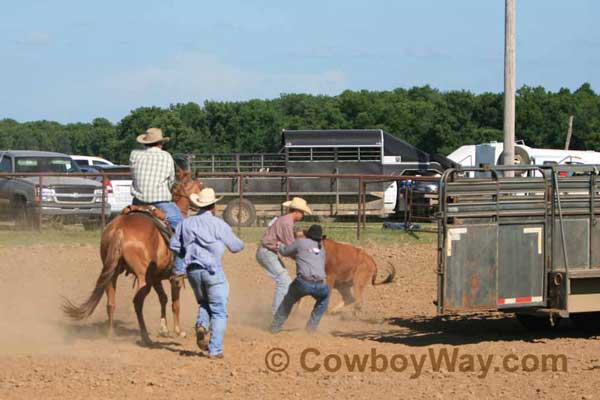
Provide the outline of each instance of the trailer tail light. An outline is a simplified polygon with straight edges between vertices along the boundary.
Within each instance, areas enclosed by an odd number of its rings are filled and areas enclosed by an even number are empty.
[[[103,183],[106,189],[106,193],[109,194],[113,194],[113,188],[112,183],[110,179],[106,178],[107,179],[104,179]]]
[[[498,298],[497,300],[497,304],[500,305],[512,304],[531,303],[535,303],[544,301],[542,296],[528,296],[528,297],[506,298]]]

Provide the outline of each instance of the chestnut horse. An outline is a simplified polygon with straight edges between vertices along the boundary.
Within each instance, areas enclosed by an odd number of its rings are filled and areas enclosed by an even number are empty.
[[[153,287],[158,295],[161,307],[161,334],[168,334],[166,319],[166,306],[168,299],[161,281],[170,277],[170,268],[173,258],[173,254],[155,224],[146,216],[136,213],[131,213],[126,215],[120,215],[108,224],[102,235],[100,249],[103,268],[97,280],[96,285],[89,297],[84,303],[78,306],[66,300],[62,308],[66,315],[75,320],[81,320],[90,316],[98,304],[105,291],[107,296],[108,332],[109,336],[113,333],[117,277],[123,272],[133,273],[138,285],[137,291],[133,299],[134,306],[140,330],[142,344],[148,346],[153,344],[148,334],[142,311],[145,298]],[[190,205],[189,196],[193,193],[198,194],[202,188],[202,182],[191,178],[191,174],[179,170],[178,181],[172,190],[173,200],[186,218],[189,213]],[[174,330],[177,335],[184,335],[180,328],[179,316],[180,306],[179,294],[181,289],[178,283],[171,281],[171,289]]]

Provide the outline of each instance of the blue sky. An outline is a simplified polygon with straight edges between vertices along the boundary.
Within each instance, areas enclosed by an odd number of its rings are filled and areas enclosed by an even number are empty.
[[[212,2],[197,0],[107,0],[96,2],[73,0],[1,0],[0,12],[0,118],[13,118],[21,121],[46,119],[64,122],[87,121],[100,116],[116,122],[135,107],[205,100],[240,100],[277,97],[281,93],[337,94],[346,89],[382,90],[428,84],[443,90],[465,89],[477,92],[503,90],[504,0],[328,0],[299,2],[258,0]],[[595,90],[600,90],[600,0],[517,0],[517,85],[542,85],[553,91],[563,86],[574,89],[584,82],[590,82]]]

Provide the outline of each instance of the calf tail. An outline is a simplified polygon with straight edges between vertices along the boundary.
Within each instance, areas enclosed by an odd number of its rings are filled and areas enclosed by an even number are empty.
[[[388,275],[384,280],[380,282],[376,282],[377,276],[376,271],[373,275],[372,280],[372,285],[381,285],[390,283],[394,281],[396,274],[396,269],[394,265],[388,261],[389,269],[390,270]]]
[[[122,256],[121,246],[122,238],[122,231],[118,230],[114,234],[111,241],[108,246],[103,263],[103,268],[99,276],[95,287],[92,292],[84,303],[77,305],[65,298],[61,307],[63,312],[70,318],[74,320],[83,320],[91,315],[101,299],[106,287],[113,278]]]

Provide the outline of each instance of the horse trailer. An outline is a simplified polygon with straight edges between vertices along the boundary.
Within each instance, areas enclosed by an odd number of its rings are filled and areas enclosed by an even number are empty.
[[[596,319],[600,310],[600,183],[597,166],[517,166],[513,167],[449,169],[443,174],[440,183],[440,209],[438,221],[438,277],[437,308],[438,314],[486,311],[514,312],[524,325],[531,328],[553,325],[557,319],[567,317],[587,323]],[[514,170],[514,177],[504,177],[504,171]]]
[[[282,130],[282,149],[279,153],[239,154],[197,154],[188,156],[188,163],[192,172],[225,199],[223,216],[230,224],[238,225],[237,216],[240,216],[242,227],[253,224],[257,216],[272,216],[281,213],[281,202],[289,196],[300,196],[307,200],[317,215],[334,217],[356,215],[359,189],[357,179],[339,179],[334,175],[378,175],[399,176],[413,175],[428,176],[441,175],[445,169],[457,165],[444,157],[429,154],[382,130]],[[392,179],[386,182],[369,182],[365,195],[366,214],[383,216],[397,211],[398,198],[403,192],[397,190],[396,182]],[[261,175],[241,179],[231,176],[218,176],[223,173],[236,174],[252,173]],[[324,177],[293,177],[294,174],[329,174],[334,176]],[[242,181],[244,197],[243,202],[239,201],[240,185]],[[287,173],[286,177],[274,175]]]

